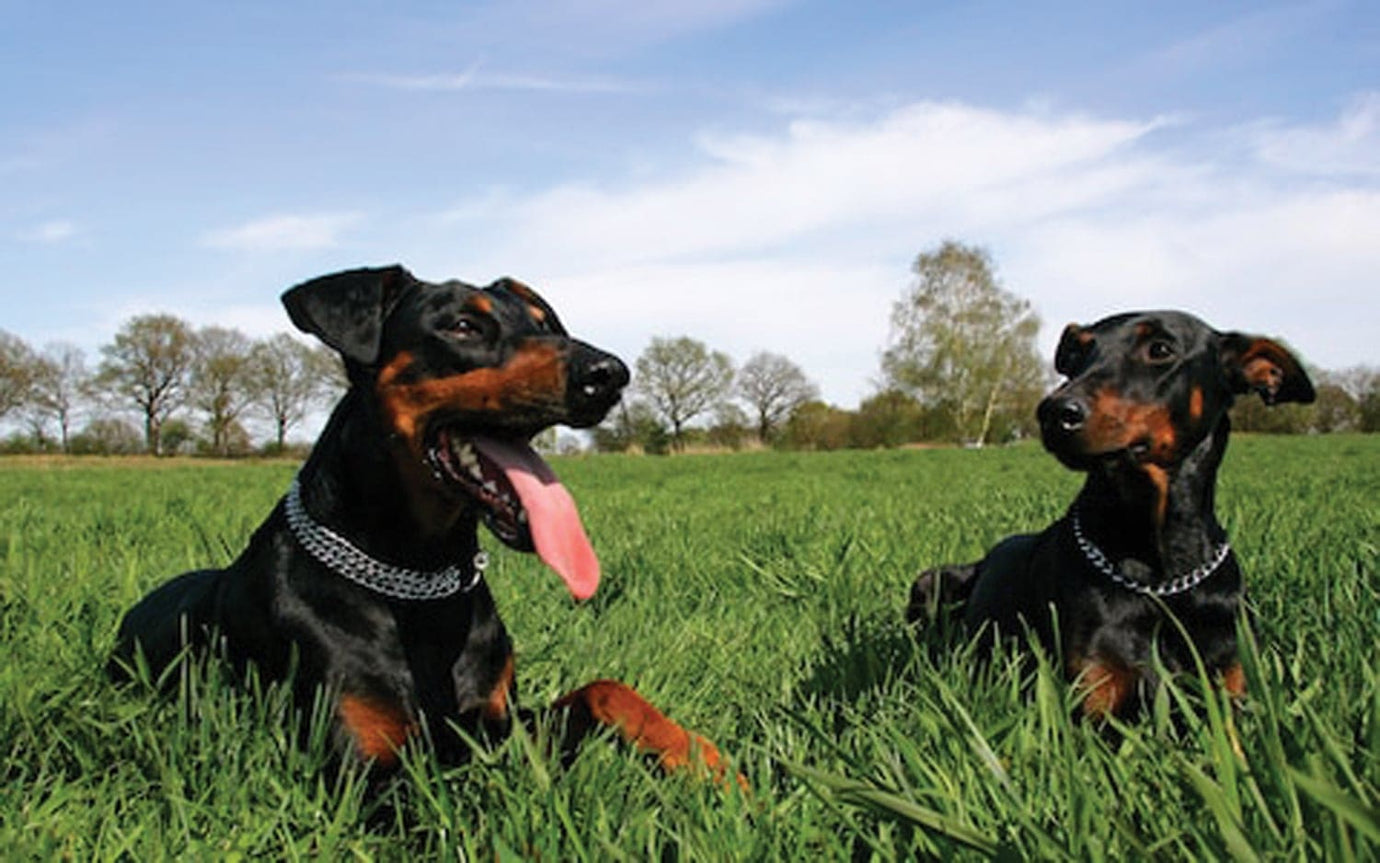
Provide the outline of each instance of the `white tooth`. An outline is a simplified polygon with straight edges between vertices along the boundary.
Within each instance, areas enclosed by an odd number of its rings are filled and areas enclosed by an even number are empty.
[[[528,520],[527,512],[523,509],[524,510],[519,510],[517,517],[518,522],[522,524],[526,524]]]
[[[483,483],[483,488],[487,491],[491,493],[497,494],[498,490],[496,483],[491,480]]]
[[[471,468],[477,465],[478,461],[476,454],[471,444],[464,444],[459,451],[459,460],[462,465],[468,468]]]

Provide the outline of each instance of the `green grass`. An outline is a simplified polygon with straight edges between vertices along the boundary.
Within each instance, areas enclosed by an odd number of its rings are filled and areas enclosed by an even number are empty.
[[[911,856],[1106,859],[1373,859],[1380,854],[1380,437],[1237,438],[1223,471],[1218,508],[1241,558],[1258,621],[1246,647],[1250,699],[1235,710],[1191,678],[1166,689],[1145,720],[1125,728],[1120,743],[1069,717],[1077,696],[1044,661],[1032,668],[1005,652],[983,669],[970,661],[961,638],[934,633],[918,644],[900,622],[908,584],[919,567],[973,558],[1004,534],[1041,527],[1064,510],[1079,481],[1036,448],[635,458],[607,456],[558,461],[604,562],[605,580],[596,598],[578,608],[534,558],[496,550],[489,577],[517,646],[522,702],[538,706],[595,677],[620,677],[728,752],[753,786],[750,796],[684,777],[661,777],[622,747],[592,745],[566,770],[525,737],[514,738],[459,768],[440,768],[419,749],[404,758],[412,780],[371,801],[356,774],[330,775],[321,736],[302,746],[287,729],[293,708],[277,687],[248,694],[227,687],[215,665],[187,673],[176,699],[109,685],[100,671],[121,613],[151,586],[184,569],[228,562],[286,486],[292,464],[0,461],[0,844],[7,858],[644,859],[886,859]]]

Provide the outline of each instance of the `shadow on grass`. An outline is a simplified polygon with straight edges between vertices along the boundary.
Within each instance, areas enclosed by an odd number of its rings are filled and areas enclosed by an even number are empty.
[[[899,607],[894,615],[866,617],[849,614],[838,628],[825,634],[809,674],[796,688],[802,698],[820,697],[854,703],[861,696],[884,689],[899,677],[911,677],[917,668],[946,666],[954,662],[972,661],[973,646],[971,635],[955,614],[939,614],[933,619],[918,625],[906,622]]]

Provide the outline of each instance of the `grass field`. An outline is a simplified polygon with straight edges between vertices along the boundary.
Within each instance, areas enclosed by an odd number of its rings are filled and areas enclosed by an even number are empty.
[[[322,743],[299,746],[286,727],[291,708],[277,689],[246,694],[227,688],[214,665],[189,675],[173,700],[109,685],[100,670],[121,613],[147,589],[177,571],[229,561],[287,485],[293,464],[0,460],[0,855],[8,859],[294,858],[627,860],[670,859],[796,860],[1000,855],[1021,859],[1376,859],[1380,850],[1380,437],[1236,438],[1222,475],[1218,506],[1242,561],[1257,622],[1246,653],[1250,699],[1234,711],[1190,679],[1168,689],[1145,720],[1127,728],[1119,744],[1069,716],[1077,695],[1043,664],[1031,671],[1006,653],[979,671],[956,635],[911,639],[899,619],[913,573],[931,563],[971,559],[1004,534],[1043,526],[1063,511],[1079,481],[1036,448],[698,456],[663,459],[604,456],[557,461],[604,562],[605,582],[594,600],[578,608],[534,558],[496,550],[489,577],[517,645],[522,701],[537,706],[596,676],[620,677],[727,750],[752,785],[748,796],[685,777],[662,778],[624,748],[594,744],[564,770],[521,735],[456,769],[441,769],[421,751],[406,755],[411,777],[378,804],[365,798],[358,775],[326,780]]]

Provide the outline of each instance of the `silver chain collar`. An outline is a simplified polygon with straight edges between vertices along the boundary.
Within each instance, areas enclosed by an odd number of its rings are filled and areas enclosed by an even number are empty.
[[[476,552],[470,567],[454,564],[443,569],[429,572],[400,567],[377,560],[353,545],[349,540],[313,519],[303,505],[298,477],[294,477],[285,497],[285,514],[292,533],[302,547],[313,557],[332,571],[361,586],[388,597],[407,600],[435,600],[472,590],[479,584],[488,563],[488,556],[483,550]]]
[[[1076,507],[1071,515],[1075,540],[1088,562],[1118,585],[1141,594],[1159,597],[1169,596],[1184,592],[1196,586],[1212,575],[1225,560],[1230,551],[1230,543],[1225,540],[1217,546],[1210,559],[1189,572],[1159,585],[1147,585],[1124,576],[1119,567],[1108,559],[1104,552],[1088,539],[1083,532],[1079,511]]]

